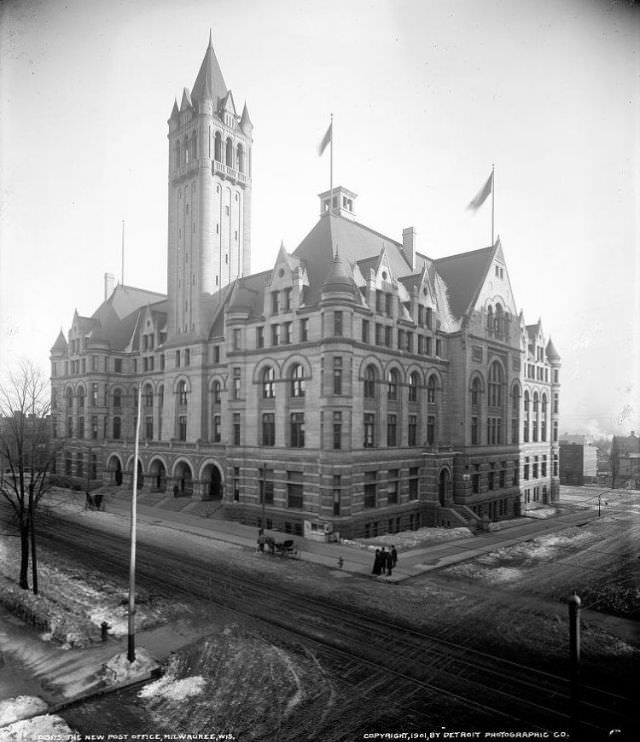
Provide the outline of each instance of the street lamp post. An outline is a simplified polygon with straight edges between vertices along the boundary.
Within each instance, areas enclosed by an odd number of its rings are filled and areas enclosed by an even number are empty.
[[[131,508],[131,520],[130,539],[131,543],[130,560],[129,583],[128,624],[128,645],[127,658],[130,663],[135,662],[135,627],[134,623],[135,607],[135,566],[136,550],[137,482],[139,439],[141,398],[142,384],[138,385],[138,402],[136,420],[133,470],[133,486]]]

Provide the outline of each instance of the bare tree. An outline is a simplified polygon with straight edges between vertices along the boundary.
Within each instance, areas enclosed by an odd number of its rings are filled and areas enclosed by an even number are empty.
[[[6,382],[0,383],[0,462],[2,466],[0,473],[0,494],[12,507],[19,530],[21,555],[19,585],[24,589],[29,589],[28,579],[29,561],[31,557],[33,593],[38,593],[35,530],[35,518],[38,505],[49,488],[48,479],[56,451],[52,445],[51,432],[49,382],[35,366],[28,362],[22,362],[17,373],[10,374]]]

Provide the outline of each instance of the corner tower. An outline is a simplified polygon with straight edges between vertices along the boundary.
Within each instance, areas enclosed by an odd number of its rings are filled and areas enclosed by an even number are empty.
[[[175,101],[169,120],[168,227],[168,291],[169,305],[168,328],[170,337],[187,333],[200,335],[207,332],[205,307],[207,298],[238,277],[248,274],[250,269],[251,150],[253,128],[246,104],[240,116],[237,112],[232,92],[226,85],[214,51],[210,35],[208,47],[191,92],[184,88],[180,105]]]

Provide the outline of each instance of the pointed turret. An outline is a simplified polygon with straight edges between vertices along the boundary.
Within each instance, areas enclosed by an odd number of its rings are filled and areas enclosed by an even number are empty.
[[[177,99],[174,99],[174,105],[173,105],[169,120],[170,121],[174,119],[179,116],[179,109],[177,101]]]
[[[322,286],[322,293],[323,297],[329,294],[341,294],[346,295],[352,299],[357,289],[354,281],[344,261],[336,248],[336,251]]]
[[[192,107],[192,101],[188,90],[186,87],[183,89],[183,93],[180,108],[180,112]]]
[[[66,354],[68,347],[68,345],[63,333],[62,328],[54,344],[51,349],[51,354]]]
[[[213,100],[215,104],[227,95],[227,88],[213,48],[211,33],[210,34],[209,44],[191,92],[191,100],[198,101],[202,99],[209,98]]]
[[[249,115],[248,108],[246,102],[245,102],[240,122],[240,126],[242,130],[247,136],[251,136],[253,129],[253,125]]]
[[[551,339],[549,339],[546,348],[546,354],[549,361],[553,363],[561,360],[561,358]]]

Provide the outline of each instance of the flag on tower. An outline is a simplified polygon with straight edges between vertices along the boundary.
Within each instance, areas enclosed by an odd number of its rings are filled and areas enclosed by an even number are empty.
[[[482,188],[475,197],[468,205],[467,209],[475,210],[479,209],[487,198],[493,191],[493,181],[494,173],[493,169],[488,179]]]
[[[329,143],[332,141],[332,127],[333,121],[329,126],[318,147],[318,155],[321,156]]]

